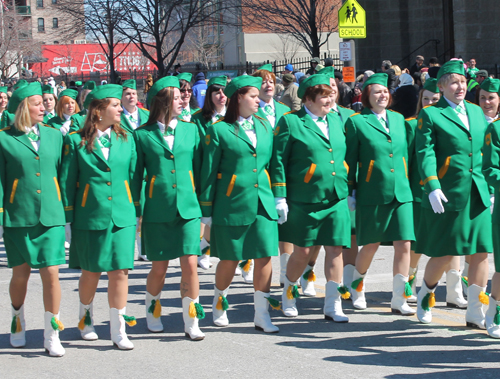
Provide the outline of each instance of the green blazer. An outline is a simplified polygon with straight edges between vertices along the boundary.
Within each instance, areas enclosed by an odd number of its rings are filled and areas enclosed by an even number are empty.
[[[331,113],[326,116],[329,128],[329,139],[326,138],[321,130],[303,108],[297,112],[291,112],[283,116],[275,130],[273,153],[270,169],[270,174],[274,196],[279,197],[284,197],[295,202],[304,203],[316,203],[346,198],[348,193],[347,182],[347,165],[345,161],[346,147],[343,123]]]
[[[405,124],[407,133],[408,155],[408,162],[410,182],[410,186],[412,191],[413,197],[413,202],[421,202],[424,189],[423,184],[419,174],[417,161],[415,147],[415,140],[417,124],[417,118],[413,117],[405,120]]]
[[[191,122],[196,124],[201,140],[205,138],[207,128],[212,124],[212,119],[206,120],[202,115],[202,110],[200,109],[192,115],[191,120]]]
[[[121,127],[130,133],[133,133],[135,129],[132,126],[129,119],[128,119],[126,115],[122,112],[121,117]],[[149,118],[149,110],[142,108],[138,107],[139,123],[139,125],[143,125],[147,123]]]
[[[56,115],[56,116],[50,119],[47,125],[59,130],[62,126],[66,120],[63,119]],[[70,129],[71,131],[71,127],[70,125]],[[71,117],[70,120],[71,122]]]
[[[56,115],[54,111],[54,116],[49,118],[48,114],[45,114],[43,119],[43,123],[46,124],[47,124],[49,123],[47,122],[53,118],[57,117],[57,113]]]
[[[15,118],[15,114],[12,114],[6,110],[2,113],[2,116],[0,122],[0,129],[6,128],[7,127],[13,125]]]
[[[483,154],[484,152],[482,167],[483,173],[488,184],[493,187],[495,198],[500,192],[500,121],[498,118],[488,126],[487,129],[483,149]],[[492,220],[493,224],[500,224],[500,206],[495,206],[493,211]]]
[[[416,151],[419,171],[427,194],[436,189],[441,189],[448,200],[447,204],[443,202],[445,210],[458,211],[464,209],[470,197],[473,181],[476,185],[485,208],[490,205],[489,192],[482,170],[482,150],[487,123],[480,107],[465,101],[470,127],[470,131],[466,129],[455,112],[449,105],[445,98],[441,98],[435,105],[423,108],[419,114],[416,138]],[[422,207],[431,208],[428,196],[423,196]]]
[[[342,106],[338,104],[337,103],[337,108],[339,112],[343,126],[344,132],[345,130],[345,124],[349,117],[355,113],[353,110]]]
[[[280,102],[273,99],[275,107],[275,124],[271,126],[275,129],[278,124],[279,121],[284,114],[290,112],[291,110],[288,106]],[[256,114],[256,115],[266,120],[267,120],[267,116],[264,111],[260,106]]]
[[[147,172],[145,195],[145,202],[143,216],[144,222],[160,223],[173,221],[179,214],[182,219],[192,219],[201,217],[201,212],[196,191],[198,187],[202,152],[199,134],[195,124],[178,120],[178,124],[175,130],[174,148],[170,149],[161,132],[157,123],[143,125],[134,132],[134,136],[136,143],[138,160],[136,173],[139,177],[143,177],[145,169]],[[134,182],[140,186],[140,181]]]
[[[356,189],[357,205],[374,205],[387,204],[396,199],[399,203],[409,202],[413,199],[409,183],[408,168],[408,152],[404,119],[402,115],[387,109],[387,116],[390,132],[388,134],[375,115],[368,107],[353,115],[346,121],[346,136],[347,148],[346,159],[349,169],[348,177],[349,193]]]
[[[58,130],[45,126],[39,125],[40,135],[40,143],[38,153],[33,147],[26,133],[19,131],[13,127],[8,127],[0,131],[0,224],[7,227],[30,227],[35,226],[39,223],[47,227],[64,225],[65,221],[63,205],[61,198],[59,174],[61,163],[61,153],[63,145],[62,135]]]
[[[81,146],[82,138],[80,133],[72,132],[65,137],[65,142],[61,175],[61,188],[67,223],[72,221],[74,228],[86,230],[105,230],[112,221],[117,227],[128,227],[136,224],[136,210],[140,214],[139,193],[132,189],[137,189],[135,172],[137,160],[136,147],[132,135],[128,134],[126,140],[111,131],[111,144],[108,161],[105,159],[96,140],[93,153],[88,153],[85,146]]]
[[[212,216],[214,224],[237,226],[249,225],[255,221],[259,207],[259,201],[268,215],[272,220],[278,220],[269,176],[267,169],[272,155],[273,131],[268,121],[254,115],[253,119],[257,140],[257,145],[255,149],[246,134],[236,123],[230,124],[221,120],[208,127],[205,142],[203,161],[201,175],[201,188],[200,203],[203,216],[207,217]]]
[[[80,130],[84,125],[86,117],[87,111],[85,109],[80,112],[71,116],[71,121],[70,132],[72,132]]]

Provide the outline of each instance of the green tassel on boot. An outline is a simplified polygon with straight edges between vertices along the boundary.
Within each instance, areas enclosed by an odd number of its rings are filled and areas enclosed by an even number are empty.
[[[127,324],[127,325],[131,326],[131,327],[136,325],[137,323],[136,318],[132,316],[123,315],[124,320]]]
[[[344,285],[337,287],[337,291],[340,293],[342,298],[345,299],[349,299],[350,295],[350,292],[348,291],[348,287]]]
[[[407,298],[411,297],[413,294],[411,286],[412,285],[408,282],[405,283],[404,297]]]
[[[153,314],[155,309],[156,304],[156,300],[154,298],[151,302],[151,304],[149,308],[148,309],[148,313],[149,313]]]
[[[266,297],[272,309],[277,310],[281,310],[281,306],[279,301],[270,297]]]
[[[461,279],[465,286],[468,287],[468,277],[461,276]]]
[[[17,325],[17,316],[14,316],[12,320],[11,327],[11,334],[15,334],[16,333]]]
[[[364,278],[359,278],[355,280],[354,280],[351,285],[351,288],[357,291],[357,292],[361,292],[362,291],[363,281]]]
[[[200,319],[204,319],[205,317],[205,313],[203,308],[200,303],[195,303],[196,315],[197,318]]]
[[[496,307],[496,313],[494,317],[493,321],[495,325],[500,325],[500,307],[498,304]]]

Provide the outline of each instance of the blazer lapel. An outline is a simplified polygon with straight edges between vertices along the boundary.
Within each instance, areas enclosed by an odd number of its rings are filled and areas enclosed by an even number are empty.
[[[369,114],[367,111],[365,114],[366,120],[368,124],[369,124],[384,134],[389,135],[378,119],[376,115],[369,109],[368,108]],[[387,119],[388,117],[389,111],[386,111]]]
[[[127,116],[123,113],[121,115],[121,120],[122,120],[121,124],[124,129],[132,133],[134,129],[131,124],[130,121]]]
[[[176,128],[175,129],[175,134],[173,148],[174,152],[176,150],[176,146],[182,144],[182,142],[186,135],[187,131],[185,125],[182,123],[184,122],[179,121]]]
[[[169,151],[172,152],[169,147],[162,134],[157,123],[153,124],[151,124],[146,127],[150,128],[149,131],[148,136],[154,141]]]
[[[14,138],[18,140],[19,142],[23,144],[31,150],[37,155],[38,155],[38,153],[34,148],[31,142],[26,133],[15,130],[15,126],[12,126],[13,134]]]
[[[305,110],[303,107],[300,112],[303,112],[302,116],[300,117],[303,121],[305,127],[309,129],[318,135],[323,139],[327,141],[328,141],[328,139]]]
[[[109,166],[108,161],[104,156],[101,149],[100,145],[98,141],[98,137],[96,135],[96,138],[94,142],[94,146],[93,153],[107,165]],[[110,154],[108,155],[108,159],[110,157],[111,153],[111,147],[110,150]],[[113,137],[113,133],[111,133],[111,140]]]
[[[120,137],[117,138],[117,134],[113,131],[111,131],[111,135],[110,139],[111,143],[111,146],[109,150],[108,162],[111,164],[112,159],[116,156],[116,157],[120,157],[121,155],[119,151],[121,147],[122,143],[122,138]],[[129,138],[131,137],[130,135]]]
[[[437,104],[442,106],[441,114],[448,119],[453,122],[466,132],[469,133],[469,131],[465,126],[456,113],[448,103],[444,97],[442,97],[439,103]]]
[[[240,127],[239,126],[239,125],[237,121],[234,123],[229,125],[229,131],[234,134],[245,142],[252,148],[253,148],[253,146],[248,136],[247,136],[245,131]],[[256,121],[254,117],[254,124],[255,122]]]

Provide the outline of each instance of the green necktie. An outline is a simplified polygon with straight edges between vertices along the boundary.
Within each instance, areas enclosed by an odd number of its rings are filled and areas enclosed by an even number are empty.
[[[189,116],[190,114],[190,113],[187,109],[183,109],[181,115],[184,119],[185,116]]]
[[[51,113],[47,113],[47,116],[49,120],[54,117],[54,114]]]
[[[247,131],[254,130],[254,125],[247,120],[243,120],[245,121],[239,122],[241,127],[244,131]]]
[[[388,128],[387,122],[384,118],[380,118],[379,120],[382,125],[387,132]]]
[[[175,134],[175,129],[174,129],[169,126],[165,129],[165,131],[164,135],[167,136],[174,136]]]
[[[29,139],[33,142],[35,142],[39,141],[40,137],[35,133],[34,132],[32,129],[27,135]]]
[[[466,115],[467,115],[466,111],[461,105],[457,105],[455,109],[455,111],[459,116],[459,114]]]
[[[110,148],[111,145],[110,138],[107,134],[103,134],[98,140],[99,144],[101,148]]]
[[[317,122],[318,123],[323,124],[325,127],[327,124],[327,123],[325,119],[321,117],[318,117]]]
[[[223,116],[219,114],[216,114],[215,117],[217,120],[220,120]]]
[[[133,115],[130,114],[129,117],[130,122],[135,124],[137,121],[133,116]]]
[[[267,116],[273,116],[273,117],[275,116],[275,112],[271,105],[267,104],[264,108],[264,112],[265,112]]]

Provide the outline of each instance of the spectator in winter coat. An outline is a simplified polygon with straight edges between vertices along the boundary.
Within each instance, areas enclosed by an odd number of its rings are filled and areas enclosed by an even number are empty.
[[[381,67],[382,71],[388,75],[388,88],[391,94],[393,94],[396,88],[397,84],[397,77],[395,71],[391,68],[392,64],[390,60],[384,60],[382,63]]]
[[[206,81],[205,80],[205,76],[203,72],[199,72],[195,77],[195,82],[192,88],[193,92],[193,95],[196,99],[200,108],[203,108],[207,87]]]
[[[353,95],[353,93],[351,89],[343,80],[343,75],[339,71],[335,71],[335,80],[339,91],[338,104],[344,107],[349,108],[351,107],[351,103]]]
[[[399,76],[400,85],[394,93],[393,98],[393,103],[391,109],[400,113],[406,118],[404,119],[414,116],[416,113],[419,91],[413,86],[414,82],[412,76],[408,74],[404,73]]]
[[[301,101],[298,95],[298,87],[294,85],[294,76],[291,74],[285,74],[282,79],[285,89],[279,101],[286,105],[290,108],[295,111],[300,110],[301,106]]]

